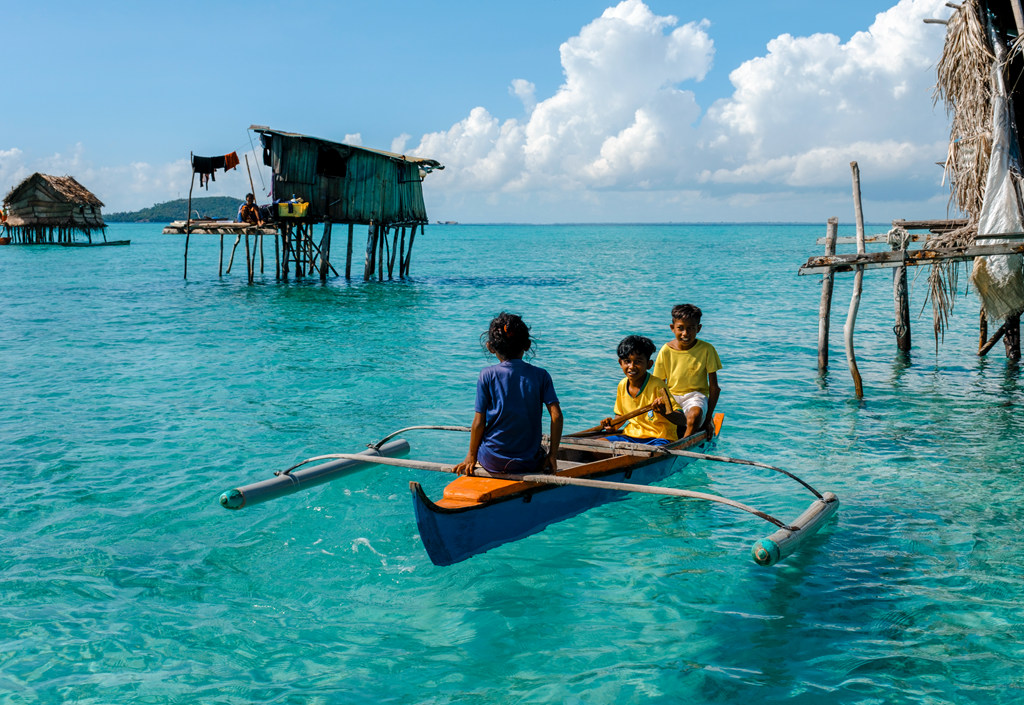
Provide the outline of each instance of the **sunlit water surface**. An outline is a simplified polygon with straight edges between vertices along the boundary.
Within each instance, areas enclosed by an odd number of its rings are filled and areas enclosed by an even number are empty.
[[[818,379],[816,345],[820,277],[797,277],[824,226],[431,226],[416,241],[411,280],[380,284],[340,279],[276,282],[268,240],[265,270],[247,287],[237,260],[232,275],[217,278],[217,237],[192,237],[188,281],[182,278],[183,239],[152,225],[114,225],[107,238],[133,240],[129,248],[0,247],[0,579],[0,703],[737,703],[1015,703],[1023,700],[1020,444],[1021,371],[997,350],[977,359],[977,301],[963,296],[937,352],[922,273],[911,273],[915,347],[908,360],[898,357],[892,332],[891,272],[868,271],[855,337],[866,397],[855,400],[841,341],[853,276],[838,277],[832,331],[832,371]],[[725,425],[718,452],[784,466],[843,500],[837,519],[808,547],[773,569],[755,566],[748,551],[772,527],[728,508],[642,495],[612,503],[452,567],[433,567],[418,540],[408,483],[417,479],[436,497],[448,477],[382,467],[234,513],[219,507],[219,494],[320,453],[353,452],[394,429],[413,424],[469,424],[479,367],[490,364],[478,341],[490,317],[504,308],[523,314],[537,339],[535,363],[551,371],[570,429],[592,425],[610,413],[619,372],[614,346],[630,332],[667,341],[670,307],[695,302],[706,312],[701,336],[719,348]],[[792,520],[810,500],[793,482],[751,468],[704,462],[689,466],[665,484],[724,494]],[[452,463],[465,455],[465,434],[420,432],[408,436],[418,458]]]

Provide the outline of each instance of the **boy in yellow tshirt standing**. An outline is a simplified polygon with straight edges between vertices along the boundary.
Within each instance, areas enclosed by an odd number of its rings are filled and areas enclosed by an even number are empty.
[[[622,340],[617,349],[620,366],[625,376],[618,385],[614,412],[616,416],[624,416],[650,405],[654,406],[643,414],[629,419],[621,430],[622,434],[605,436],[605,440],[662,445],[677,440],[677,425],[685,424],[685,418],[673,405],[664,380],[649,373],[653,363],[651,356],[656,348],[651,340],[643,336],[631,335]],[[602,426],[608,429],[614,429],[612,418],[602,420]]]
[[[699,430],[713,430],[713,415],[720,393],[717,377],[717,372],[722,366],[718,353],[712,345],[696,338],[701,328],[701,309],[689,303],[673,307],[671,328],[675,338],[664,345],[659,352],[653,370],[654,375],[664,379],[686,420],[684,438],[694,434]]]

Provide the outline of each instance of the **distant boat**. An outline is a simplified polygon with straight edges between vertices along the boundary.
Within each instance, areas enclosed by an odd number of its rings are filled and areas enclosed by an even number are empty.
[[[118,240],[116,241],[90,242],[67,242],[55,243],[65,247],[86,247],[109,246],[116,246],[129,245],[131,240]]]
[[[442,221],[438,220],[440,221],[436,221],[436,224],[447,225],[459,225],[458,221]]]

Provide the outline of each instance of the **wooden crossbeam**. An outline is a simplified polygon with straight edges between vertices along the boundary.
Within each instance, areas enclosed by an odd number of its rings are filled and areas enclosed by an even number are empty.
[[[854,271],[858,266],[864,269],[891,268],[911,266],[931,265],[940,262],[966,261],[977,257],[1014,254],[1024,254],[1024,242],[989,245],[979,245],[968,247],[929,250],[895,251],[811,257],[798,271],[800,275],[825,273],[829,271],[838,272]]]

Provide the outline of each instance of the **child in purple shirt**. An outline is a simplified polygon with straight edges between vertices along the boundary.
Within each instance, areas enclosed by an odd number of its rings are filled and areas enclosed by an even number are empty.
[[[532,345],[529,329],[518,315],[503,312],[492,320],[484,336],[486,349],[499,359],[499,363],[483,369],[478,378],[474,418],[471,426],[470,445],[465,460],[454,467],[458,474],[470,474],[478,463],[487,471],[514,473],[553,472],[557,470],[556,458],[561,436],[563,419],[551,377],[546,370],[527,363],[522,359]],[[546,454],[541,445],[541,424],[544,405],[550,414],[550,447]]]

